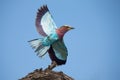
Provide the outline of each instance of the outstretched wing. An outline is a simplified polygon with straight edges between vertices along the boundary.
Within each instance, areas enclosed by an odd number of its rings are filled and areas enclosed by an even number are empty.
[[[38,10],[36,20],[36,26],[37,30],[42,36],[46,36],[51,34],[51,33],[55,32],[55,31],[57,27],[53,19],[51,14],[50,13],[48,8],[46,4],[46,6],[44,5],[39,9]]]
[[[53,49],[57,58],[61,60],[66,60],[68,55],[68,52],[66,47],[63,41],[59,40],[58,41],[52,44]]]

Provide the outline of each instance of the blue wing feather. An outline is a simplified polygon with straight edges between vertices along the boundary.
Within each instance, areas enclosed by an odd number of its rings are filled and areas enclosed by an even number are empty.
[[[51,17],[50,12],[46,12],[46,13],[41,20],[41,24],[43,27],[44,32],[48,35],[49,35],[55,32],[56,28],[57,28],[55,22],[53,20],[52,15]]]
[[[47,6],[42,6],[38,11],[36,19],[36,27],[38,32],[43,36],[48,36],[53,32],[55,31],[57,27],[49,11]]]
[[[53,49],[57,58],[61,60],[66,60],[68,55],[68,52],[66,47],[63,41],[59,40],[58,41],[52,44]]]

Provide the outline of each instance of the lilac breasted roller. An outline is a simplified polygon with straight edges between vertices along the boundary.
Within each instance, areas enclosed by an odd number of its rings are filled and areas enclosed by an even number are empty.
[[[65,64],[67,59],[68,53],[67,49],[64,43],[63,38],[64,34],[68,31],[72,29],[75,29],[67,25],[64,25],[59,28],[58,29],[53,19],[52,15],[51,15],[49,10],[47,6],[48,5],[44,5],[39,9],[38,10],[36,18],[36,26],[38,33],[42,35],[43,37],[44,38],[40,38],[28,41],[39,57],[40,57],[44,56],[48,51],[49,55],[49,56],[52,61],[52,63],[49,67],[49,69],[53,69],[55,66]]]

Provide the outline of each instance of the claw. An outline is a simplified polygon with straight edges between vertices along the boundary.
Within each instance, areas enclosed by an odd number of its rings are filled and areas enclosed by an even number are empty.
[[[47,66],[49,67],[44,70],[51,70],[57,66],[57,63],[54,61],[52,61],[51,65]]]

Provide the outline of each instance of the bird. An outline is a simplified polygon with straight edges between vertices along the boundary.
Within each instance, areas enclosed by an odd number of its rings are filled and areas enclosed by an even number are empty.
[[[38,9],[38,10],[35,22],[36,28],[38,32],[42,37],[43,38],[39,38],[28,41],[33,49],[34,49],[36,54],[38,55],[36,56],[42,57],[47,53],[48,53],[50,58],[52,62],[51,61],[51,65],[49,65],[47,69],[48,69],[52,70],[54,67],[65,64],[67,60],[68,52],[67,48],[64,42],[63,38],[66,32],[70,31],[70,30],[74,29],[73,27],[66,25],[64,25],[58,28],[57,27],[54,21],[53,17],[50,12],[47,6],[48,5],[44,5],[42,6]]]

